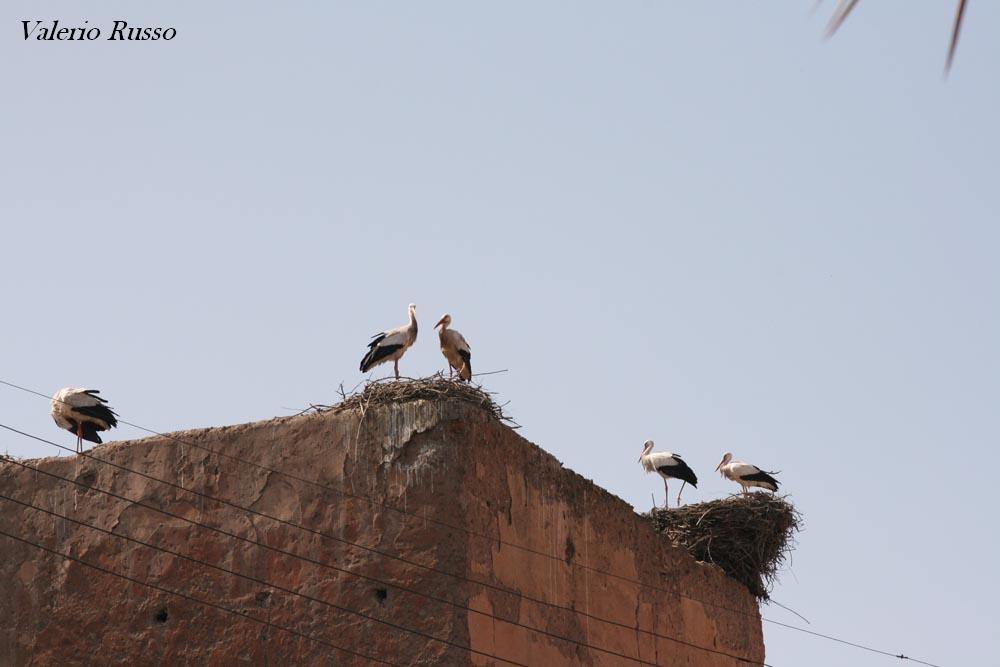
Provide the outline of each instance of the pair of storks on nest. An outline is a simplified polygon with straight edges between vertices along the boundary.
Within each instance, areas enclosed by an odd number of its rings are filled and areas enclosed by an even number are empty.
[[[409,323],[374,335],[368,346],[369,350],[360,362],[360,372],[366,372],[380,364],[393,360],[395,377],[399,378],[399,360],[410,346],[416,341],[418,329],[415,313],[417,307],[413,304],[408,305]],[[440,327],[439,336],[440,348],[448,363],[449,376],[455,370],[463,380],[471,381],[471,349],[464,337],[457,331],[449,328],[452,318],[446,312],[434,327]]]
[[[697,487],[697,476],[679,454],[668,452],[651,452],[654,445],[653,440],[646,440],[639,461],[647,472],[656,472],[663,478],[665,490],[664,506],[667,507],[668,479],[672,478],[682,480],[682,485],[677,498],[678,506],[685,483]],[[773,476],[777,473],[765,471],[754,465],[739,461],[732,461],[733,454],[727,451],[715,469],[723,476],[740,484],[745,495],[750,487],[761,487],[773,492],[777,491],[779,483]]]

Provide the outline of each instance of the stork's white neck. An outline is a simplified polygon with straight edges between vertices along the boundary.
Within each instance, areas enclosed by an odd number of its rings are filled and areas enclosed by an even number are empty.
[[[653,471],[654,467],[650,461],[650,454],[654,445],[650,444],[644,446],[643,450],[640,456],[640,462],[646,471]]]

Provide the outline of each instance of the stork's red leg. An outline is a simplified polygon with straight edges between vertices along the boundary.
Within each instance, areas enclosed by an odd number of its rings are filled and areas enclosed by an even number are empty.
[[[664,478],[665,494],[665,498],[664,509],[667,509],[669,506],[669,494],[667,480],[665,476]]]
[[[82,451],[83,432],[82,427],[82,422],[79,422],[77,429],[77,438],[78,436],[77,445],[77,453],[81,453]]]
[[[682,486],[680,489],[677,499],[677,505],[679,508],[681,501],[681,496],[683,489],[686,484],[686,481],[682,481]]]
[[[400,376],[398,366],[398,360],[397,358],[394,362],[395,378],[399,379]]]

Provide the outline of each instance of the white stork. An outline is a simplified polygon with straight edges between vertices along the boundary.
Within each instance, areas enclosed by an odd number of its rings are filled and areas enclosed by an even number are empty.
[[[747,495],[749,487],[759,487],[767,489],[772,492],[777,492],[779,483],[773,476],[778,473],[764,471],[757,466],[741,461],[732,461],[733,454],[726,451],[716,469],[723,476],[738,483],[742,488],[743,493]]]
[[[663,478],[665,490],[665,500],[664,507],[668,506],[668,492],[667,479],[673,478],[682,480],[682,485],[677,498],[677,504],[680,505],[681,493],[686,482],[697,488],[697,477],[691,468],[684,462],[679,454],[668,452],[650,453],[654,445],[653,440],[646,440],[639,461],[647,472],[656,471]]]
[[[467,381],[471,380],[472,375],[471,366],[471,348],[460,332],[448,328],[452,320],[450,314],[445,313],[435,326],[435,328],[440,327],[439,335],[441,352],[448,362],[449,377],[452,377],[453,370],[458,372],[460,378]]]
[[[103,442],[97,432],[108,430],[117,426],[116,413],[106,405],[107,401],[98,395],[100,390],[77,388],[63,388],[56,392],[51,401],[50,414],[59,428],[66,429],[77,436],[77,452],[83,452],[83,439],[98,444]]]
[[[360,363],[360,371],[365,372],[378,365],[390,360],[394,362],[395,378],[400,378],[399,372],[398,361],[417,338],[418,329],[415,314],[416,306],[411,303],[408,307],[409,323],[374,335],[372,341],[368,344],[369,350]]]

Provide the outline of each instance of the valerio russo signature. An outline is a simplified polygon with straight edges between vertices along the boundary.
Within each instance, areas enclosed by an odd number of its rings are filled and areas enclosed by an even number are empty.
[[[89,26],[89,21],[84,21],[84,26],[68,27],[60,27],[60,20],[53,20],[49,22],[22,20],[24,40],[34,39],[40,41],[94,41],[102,38],[103,32],[98,26]],[[130,26],[125,20],[115,20],[106,41],[156,41],[160,40],[169,41],[176,37],[177,31],[174,27],[146,27]]]

